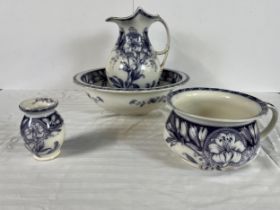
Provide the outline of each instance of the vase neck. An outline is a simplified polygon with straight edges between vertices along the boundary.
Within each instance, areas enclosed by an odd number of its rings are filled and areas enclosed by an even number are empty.
[[[54,113],[55,112],[57,111],[55,109],[51,109],[51,110],[39,112],[24,112],[24,115],[29,118],[41,118],[46,117]]]

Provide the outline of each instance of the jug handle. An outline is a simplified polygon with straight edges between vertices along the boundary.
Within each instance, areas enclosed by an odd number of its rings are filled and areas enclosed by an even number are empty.
[[[271,131],[275,126],[277,122],[278,118],[278,112],[275,106],[269,103],[266,103],[266,105],[272,112],[272,117],[270,121],[266,127],[260,132],[260,138],[262,139],[266,137]]]
[[[156,51],[155,49],[155,51],[157,55],[161,55],[165,54],[164,55],[163,59],[160,65],[160,69],[162,70],[166,61],[170,47],[170,34],[169,29],[165,21],[160,17],[158,17],[157,21],[162,23],[166,31],[167,35],[167,42],[165,47],[166,48],[160,51]]]

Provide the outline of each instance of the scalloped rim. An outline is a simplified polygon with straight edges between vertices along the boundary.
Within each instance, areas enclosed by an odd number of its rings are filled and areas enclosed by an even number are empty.
[[[133,14],[126,17],[110,17],[105,20],[107,22],[114,20],[123,21],[125,21],[133,19],[140,14],[146,17],[156,19],[161,17],[157,14],[158,15],[153,15],[145,11],[143,8],[139,7],[138,7]]]

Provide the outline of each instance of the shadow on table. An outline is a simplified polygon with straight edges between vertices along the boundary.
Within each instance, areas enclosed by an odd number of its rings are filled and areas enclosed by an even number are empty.
[[[109,133],[107,129],[103,129],[105,130],[94,131],[76,136],[70,138],[65,141],[62,147],[63,151],[61,155],[61,157],[65,157],[79,155],[85,153],[91,152],[91,151],[100,149],[100,148],[109,146],[109,145],[113,144],[116,139],[115,136],[118,131],[111,128]]]
[[[165,145],[161,136],[158,136],[159,138],[155,140],[154,138],[153,141],[156,141],[154,146],[157,145],[157,149],[154,150],[145,148],[138,144],[127,143],[129,144],[135,149],[143,153],[145,156],[150,158],[154,160],[155,161],[161,162],[163,164],[169,167],[180,169],[188,170],[192,168],[184,161],[184,160],[174,153]]]
[[[121,135],[125,135],[121,138],[125,139],[127,144],[132,148],[144,154],[144,156],[149,158],[154,161],[158,161],[167,166],[174,168],[186,169],[190,168],[185,162],[184,160],[170,150],[163,140],[163,135],[164,123],[166,116],[164,116],[164,112],[159,110],[151,112],[147,115],[139,117],[137,121],[129,127],[122,131]],[[159,124],[153,129],[152,123],[155,122]],[[146,132],[151,130],[152,128],[153,132]],[[132,138],[128,136],[135,136]]]

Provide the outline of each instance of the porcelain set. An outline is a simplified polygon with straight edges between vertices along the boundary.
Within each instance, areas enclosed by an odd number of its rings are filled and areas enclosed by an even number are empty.
[[[112,17],[105,21],[116,23],[119,27],[119,38],[109,57],[106,67],[82,72],[74,76],[74,82],[83,88],[89,97],[99,106],[111,112],[124,115],[141,115],[146,114],[153,110],[167,106],[169,110],[164,131],[164,139],[169,147],[189,164],[201,169],[222,170],[241,167],[255,158],[260,150],[260,142],[274,127],[278,118],[278,112],[272,104],[266,103],[250,95],[234,91],[212,88],[188,88],[178,89],[178,87],[186,83],[189,79],[188,75],[182,72],[163,68],[166,60],[170,46],[170,39],[169,30],[164,20],[158,15],[149,14],[139,7],[133,15],[124,18]],[[23,101],[18,107],[25,113],[20,127],[22,136],[26,147],[34,156],[38,160],[49,160],[58,156],[64,139],[64,131],[63,118],[54,110],[59,103],[53,98],[36,98]],[[148,34],[149,26],[157,21],[162,23],[167,33],[167,43],[165,49],[161,51],[155,51],[150,42]],[[267,114],[269,109],[272,113],[272,117],[266,128],[259,132],[257,120],[262,116]],[[158,55],[164,55],[163,60],[160,64]]]

